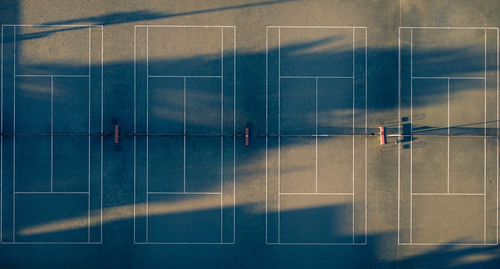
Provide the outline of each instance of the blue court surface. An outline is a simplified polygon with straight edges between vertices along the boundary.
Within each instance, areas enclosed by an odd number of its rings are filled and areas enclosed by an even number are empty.
[[[499,136],[500,132],[499,47],[500,4],[491,0],[469,1],[443,0],[269,1],[119,1],[6,1],[0,2],[1,52],[0,268],[438,268],[499,268]]]

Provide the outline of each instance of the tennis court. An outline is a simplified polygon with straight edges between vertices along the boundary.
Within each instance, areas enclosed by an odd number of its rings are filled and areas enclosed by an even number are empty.
[[[102,193],[102,27],[94,26],[54,26],[49,28],[58,33],[40,43],[28,37],[48,28],[35,25],[2,25],[2,32],[2,154],[2,243],[101,243]],[[36,235],[26,232],[32,226],[41,222],[49,222],[62,218],[86,215],[86,227],[59,233]],[[85,62],[87,66],[76,69],[68,69],[55,66],[38,70],[31,68],[38,63],[32,60],[35,54],[38,62],[47,60],[39,57],[56,58],[63,62]],[[61,51],[54,50],[62,41],[65,45]]]
[[[135,100],[134,113],[134,195],[134,243],[228,244],[234,243],[235,199],[235,153],[236,141],[235,108],[235,49],[236,31],[234,27],[188,26],[152,26],[135,26],[135,75],[134,96]],[[148,61],[150,59],[175,58],[186,53],[186,44],[195,44],[203,39],[204,43],[187,48],[203,55],[220,54],[220,60],[209,60],[209,65],[200,65],[176,66],[172,69],[162,67],[161,63]],[[164,216],[153,213],[161,209],[162,203],[175,203],[183,200],[199,200],[209,205],[210,210],[201,214],[197,211],[179,216]],[[169,42],[174,35],[176,42]]]
[[[398,129],[406,128],[412,136],[408,137],[407,148],[399,146],[398,151],[399,178],[398,203],[398,244],[498,244],[498,197],[497,188],[498,150],[496,146],[498,133],[498,76],[494,65],[498,65],[498,28],[400,27],[400,114],[406,121],[398,123]],[[445,47],[456,43],[463,44],[476,53],[457,64],[440,63],[423,56],[430,47],[438,45]],[[413,147],[414,142],[425,143],[425,147]],[[439,107],[428,104],[437,100],[441,101]]]
[[[266,92],[266,242],[272,244],[366,244],[366,157],[367,137],[355,137],[354,134],[367,134],[366,90],[367,42],[367,29],[363,27],[304,27],[296,26],[277,27],[269,26],[266,32],[267,81]],[[306,41],[322,43],[321,48],[313,52],[325,56],[308,58],[296,56],[292,48],[281,48],[282,39],[284,44],[297,43]],[[337,218],[344,220],[339,224]]]

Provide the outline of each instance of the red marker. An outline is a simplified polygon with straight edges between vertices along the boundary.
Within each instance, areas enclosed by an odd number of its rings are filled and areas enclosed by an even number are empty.
[[[249,146],[249,128],[245,128],[245,146]]]
[[[120,142],[120,129],[119,125],[115,125],[114,128],[114,142],[115,144],[119,144]]]
[[[380,145],[382,145],[386,144],[386,140],[385,127],[379,127],[380,135]]]

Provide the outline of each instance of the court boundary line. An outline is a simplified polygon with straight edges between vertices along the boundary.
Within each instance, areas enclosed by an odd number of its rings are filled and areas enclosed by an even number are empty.
[[[101,179],[100,180],[100,194],[101,198],[100,211],[101,222],[99,227],[101,235],[99,241],[90,241],[90,220],[91,216],[90,201],[90,171],[88,175],[88,192],[82,192],[78,191],[74,192],[63,191],[57,192],[53,192],[53,174],[54,170],[53,165],[53,139],[54,125],[53,121],[54,109],[54,98],[53,94],[54,88],[54,77],[69,77],[73,78],[82,77],[88,77],[89,110],[88,119],[88,124],[90,129],[90,108],[91,76],[90,72],[91,68],[91,31],[93,28],[100,29],[101,35],[101,58],[100,62],[101,68],[101,85],[100,89],[101,105],[100,111],[101,117],[101,134],[103,130],[103,90],[103,32],[104,30],[102,25],[45,25],[23,24],[2,24],[1,51],[2,58],[1,67],[2,71],[1,76],[1,82],[2,90],[1,94],[2,112],[1,120],[2,130],[3,133],[3,77],[4,55],[3,45],[4,41],[4,27],[13,27],[13,87],[13,131],[15,134],[15,115],[16,110],[15,105],[16,81],[16,77],[50,77],[51,88],[50,95],[50,105],[51,151],[50,180],[50,192],[37,191],[33,192],[17,192],[15,189],[15,136],[13,136],[13,204],[12,221],[13,225],[12,230],[12,242],[7,242],[3,241],[3,148],[3,135],[2,138],[2,150],[0,154],[2,155],[0,176],[2,174],[0,201],[0,240],[0,244],[96,244],[102,244],[102,233],[103,227],[102,223],[103,209],[102,196],[103,180],[102,182],[103,168],[102,164],[103,158],[103,137],[101,137],[100,146],[101,147],[100,158],[101,163],[100,168]],[[83,241],[74,242],[54,241],[41,242],[24,241],[20,242],[16,241],[15,212],[15,208],[16,194],[87,194],[87,203],[88,207],[87,212],[87,242]],[[76,75],[66,74],[16,74],[16,63],[17,31],[18,27],[62,27],[71,30],[75,28],[88,29],[88,57],[89,61],[88,66],[89,74],[85,75],[75,74]],[[90,136],[89,139],[89,146],[88,165],[90,170]]]
[[[305,245],[309,246],[314,245],[321,246],[365,246],[368,244],[366,243],[355,243],[349,242],[351,243],[336,242],[338,243],[332,242],[313,242],[309,243],[305,242],[282,242],[278,243],[267,243],[267,245],[274,245],[278,246],[283,245]]]
[[[182,78],[184,85],[184,109],[183,107],[184,134],[186,134],[186,90],[187,78],[215,78],[220,79],[221,87],[221,119],[220,121],[221,133],[223,133],[223,128],[224,112],[223,108],[224,104],[224,97],[223,86],[225,77],[223,72],[224,58],[224,45],[223,41],[225,28],[233,29],[233,83],[233,136],[236,132],[236,26],[211,26],[189,25],[135,25],[134,28],[134,134],[137,130],[137,28],[147,28],[146,32],[147,40],[149,40],[149,28],[221,28],[221,75],[199,75],[149,75],[149,41],[146,42],[146,67],[146,84],[149,84],[149,78]],[[220,242],[152,242],[147,238],[148,234],[147,230],[149,225],[147,219],[149,218],[148,207],[146,204],[146,238],[145,242],[140,242],[136,240],[136,220],[137,216],[136,212],[137,180],[137,153],[136,138],[134,135],[134,240],[134,244],[215,244],[223,245],[235,244],[236,226],[236,216],[235,212],[236,202],[235,191],[236,169],[236,138],[233,137],[233,218],[233,237],[232,242],[223,242],[223,213],[224,209],[223,200],[223,194],[224,182],[223,161],[224,155],[223,151],[224,145],[223,137],[220,138],[221,148],[221,166],[220,193],[208,192],[186,192],[186,138],[184,135],[184,154],[183,191],[175,193],[187,195],[191,194],[208,195],[212,195],[216,194],[221,196],[220,215],[220,230]],[[175,194],[172,192],[150,192],[146,188],[146,201],[149,201],[149,194]],[[146,108],[146,117],[148,122],[150,109]],[[148,171],[149,163],[150,162],[146,161],[146,171]],[[149,134],[148,123],[147,125],[147,133]],[[150,154],[146,150],[146,157]],[[148,140],[148,136],[146,136],[146,143]],[[148,142],[145,147],[148,148]],[[148,182],[145,187],[148,188]],[[148,97],[145,102],[148,102]],[[147,174],[146,178],[150,177]]]
[[[365,195],[365,220],[364,218],[365,224],[365,239],[364,244],[368,244],[368,215],[367,211],[368,203],[368,175],[368,139],[369,138],[365,137],[365,183],[364,187]],[[365,28],[365,101],[365,135],[369,134],[368,133],[368,30],[369,29]]]
[[[183,77],[183,127],[184,135],[188,134],[187,133],[186,124],[186,92],[187,84],[186,77]],[[184,136],[183,139],[183,191],[186,192],[186,145],[187,141],[186,140],[186,136]]]
[[[236,132],[236,111],[237,107],[236,102],[236,96],[237,92],[236,85],[236,50],[237,46],[236,45],[236,37],[237,33],[236,31],[236,27],[234,27],[233,43],[233,135],[237,133]],[[236,147],[236,140],[234,136],[233,137],[233,239],[232,244],[236,244],[236,210],[235,212],[236,204]]]
[[[398,28],[405,29],[433,29],[452,30],[482,30],[486,29],[487,30],[496,30],[499,28],[497,27],[491,27],[471,26],[448,26],[450,27],[444,26],[402,26]]]
[[[153,24],[149,25],[135,25],[135,27],[154,28],[234,28],[232,29],[236,28],[236,26],[216,25],[156,25]]]
[[[410,195],[417,196],[483,196],[486,194],[482,193],[456,193],[452,192],[448,193],[449,192],[445,192],[443,193],[413,193]]]
[[[487,226],[486,228],[487,212],[486,204],[487,192],[486,188],[487,180],[486,178],[487,174],[487,136],[486,138],[487,132],[487,75],[487,29],[484,29],[484,87],[484,136],[483,140],[484,146],[484,156],[483,163],[484,167],[483,174],[484,178],[483,185],[483,194],[484,192],[483,200],[484,204],[483,209],[483,243],[486,243],[486,232]]]
[[[278,136],[278,179],[277,183],[278,195],[278,217],[277,221],[278,225],[278,238],[277,243],[281,243],[281,229],[280,231],[281,223],[281,201],[280,197],[281,189],[281,138],[282,137]],[[278,28],[278,135],[281,135],[281,78],[280,80],[281,72],[281,28]]]
[[[413,133],[413,80],[411,80],[410,83],[410,133],[414,134]],[[410,193],[413,193],[413,140],[410,140]],[[410,77],[413,77],[413,28],[411,28],[410,31]],[[413,243],[413,233],[412,235],[413,227],[413,195],[410,198],[410,243]]]
[[[355,131],[355,107],[356,101],[355,103],[356,91],[356,66],[355,43],[355,28],[353,28],[352,31],[352,78],[352,134],[353,132],[352,141],[352,193],[353,191],[352,200],[352,243],[355,244],[355,186],[355,135],[354,137]]]
[[[354,76],[280,76],[281,79],[354,79]]]
[[[336,193],[332,193],[314,192],[309,192],[311,193],[305,192],[287,192],[285,193],[283,192],[279,194],[282,195],[301,195],[305,196],[309,195],[313,196],[315,195],[334,196],[351,196],[355,194],[353,193],[341,193],[343,192]]]
[[[401,76],[401,26],[398,29],[398,133],[401,133]],[[398,151],[398,219],[397,240],[398,246],[400,243],[400,211],[401,197],[400,193],[401,187],[401,143],[398,143],[397,147]],[[401,11],[401,0],[400,1],[400,13]]]
[[[315,176],[315,193],[318,193],[318,78],[315,78],[315,127]],[[281,192],[280,195],[282,194]]]
[[[16,78],[16,55],[17,39],[16,35],[17,31],[17,26],[14,26],[13,29],[13,68],[13,133],[16,133],[16,81],[15,76]],[[12,208],[12,242],[15,243],[15,236],[16,232],[15,227],[15,220],[16,216],[15,203],[16,181],[15,183],[16,173],[16,160],[15,156],[16,148],[16,138],[14,135],[13,140],[13,158],[12,162],[13,168],[12,166],[13,172],[12,170],[13,177],[12,181],[13,187],[13,192],[14,192],[12,200],[13,204]]]
[[[146,136],[146,201],[145,232],[145,242],[148,243],[149,241],[149,194],[148,196],[149,188],[149,136]],[[146,29],[146,134],[149,135],[149,25]]]
[[[227,242],[223,243],[219,242],[181,242],[159,242],[155,241],[151,242],[151,241],[146,243],[144,242],[137,242],[133,244],[140,245],[235,245],[235,243],[233,242]]]
[[[447,193],[450,194],[450,80],[448,77],[447,82],[447,126],[447,135],[448,133],[447,142]]]
[[[497,72],[496,71],[497,86],[497,136],[499,136],[500,124],[499,119],[500,121],[500,93],[499,89],[500,69],[499,71],[500,63],[500,58],[499,54],[500,50],[499,51],[500,46],[499,42],[500,40],[499,33],[500,35],[499,28],[496,29],[497,39],[497,43],[496,41],[497,49],[497,66],[496,64]],[[496,180],[497,178],[496,184],[497,186],[496,191],[497,197],[496,208],[497,206],[496,215],[497,224],[496,237],[496,243],[498,246],[499,240],[499,230],[498,226],[499,222],[499,215],[498,211],[499,207],[499,191],[498,193],[499,187],[498,188],[499,180],[499,165],[500,167],[499,158],[499,154],[500,142],[498,137],[497,140],[497,158],[496,165],[497,163]]]
[[[74,192],[64,191],[45,191],[35,191],[31,192],[27,191],[17,191],[14,193],[19,194],[89,194],[89,192],[87,191],[83,192],[79,191]]]
[[[49,74],[16,74],[16,77],[69,77],[73,78],[82,77],[91,77],[88,75],[80,75],[74,74],[76,75],[66,74],[57,74],[53,75]]]
[[[412,77],[413,80],[420,79],[440,79],[457,80],[461,80],[459,79],[468,80],[482,80],[486,79],[484,77],[466,76],[416,76]]]
[[[269,230],[268,217],[269,212],[268,207],[268,175],[269,171],[268,164],[268,149],[269,145],[268,136],[266,136],[266,219],[265,240],[267,245],[316,245],[366,245],[367,243],[367,180],[367,138],[365,138],[364,193],[365,202],[364,203],[364,237],[365,239],[363,243],[355,243],[355,221],[354,206],[355,152],[355,136],[352,137],[353,149],[353,163],[352,161],[353,177],[352,184],[353,194],[338,193],[332,194],[327,194],[317,192],[317,144],[318,136],[316,136],[316,145],[315,184],[316,192],[308,193],[281,193],[280,174],[280,153],[281,149],[280,144],[280,137],[281,131],[280,120],[281,108],[280,110],[281,98],[281,79],[314,79],[316,87],[316,103],[318,97],[317,90],[318,79],[322,78],[331,79],[352,79],[353,89],[353,135],[355,130],[355,56],[355,29],[365,29],[365,44],[364,53],[365,63],[364,67],[365,77],[365,113],[365,132],[367,132],[367,122],[368,118],[367,107],[368,99],[367,101],[368,53],[367,27],[331,26],[267,26],[266,29],[266,133],[269,132],[269,45],[269,29],[273,28],[277,29],[278,39],[278,111],[278,142],[277,149],[278,157],[277,161],[278,171],[278,187],[277,202],[278,206],[277,217],[277,242],[269,243],[268,228]],[[352,243],[285,243],[281,242],[280,215],[280,195],[352,195]],[[314,29],[352,29],[353,76],[281,76],[281,28]],[[317,111],[316,112],[316,133],[318,126]]]
[[[88,133],[91,134],[91,55],[92,57],[91,44],[92,39],[91,32],[91,28],[88,28]],[[88,179],[87,177],[88,183],[87,189],[88,193],[88,242],[90,242],[90,237],[91,237],[90,233],[91,213],[91,209],[90,196],[91,188],[90,184],[91,180],[91,138],[92,137],[88,136]],[[52,132],[52,141],[53,139],[53,130]],[[53,81],[53,76],[52,79]],[[52,94],[53,96],[53,91]],[[53,167],[53,162],[52,165]]]
[[[45,28],[62,27],[67,28],[74,27],[83,29],[88,28],[96,28],[103,27],[103,25],[96,25],[98,24],[93,25],[89,25],[77,24],[73,25],[69,24],[58,24],[60,25],[54,24],[47,25],[41,24],[3,24],[3,26],[10,27],[34,27]]]
[[[410,29],[410,82],[411,102],[410,106],[411,128],[413,128],[413,115],[412,111],[413,105],[413,88],[412,84],[414,79],[440,79],[447,80],[448,86],[448,134],[450,134],[450,85],[450,80],[466,79],[469,80],[484,80],[484,147],[483,172],[484,176],[483,185],[483,193],[450,193],[449,178],[450,170],[449,161],[450,137],[448,137],[448,188],[446,193],[413,193],[412,188],[412,151],[413,147],[410,146],[410,226],[409,232],[410,234],[409,243],[402,243],[400,240],[401,202],[401,145],[398,143],[398,245],[478,245],[483,246],[494,245],[498,245],[499,241],[498,236],[499,232],[498,223],[498,209],[496,213],[496,243],[486,243],[486,199],[487,195],[486,186],[486,172],[487,168],[486,153],[486,144],[487,136],[486,137],[487,100],[487,30],[496,30],[497,39],[496,48],[497,68],[496,81],[497,87],[496,91],[497,95],[497,130],[499,126],[498,120],[500,116],[499,101],[500,101],[499,82],[499,72],[498,68],[499,64],[499,27],[399,27],[398,34],[398,74],[399,78],[398,85],[398,129],[401,134],[401,57],[401,29]],[[483,196],[483,243],[413,243],[412,228],[412,208],[413,210],[412,202],[413,196]],[[412,72],[413,68],[413,29],[428,29],[451,30],[484,30],[484,76],[479,77],[477,76],[454,77],[450,76],[432,76],[414,77]],[[497,137],[497,159],[496,164],[497,178],[496,205],[497,209],[499,203],[498,184],[499,158],[498,153],[500,149],[500,143]]]
[[[147,77],[152,78],[222,78],[222,76],[212,75],[175,75],[150,75]]]
[[[266,163],[265,170],[265,186],[266,184],[265,195],[266,195],[265,200],[266,204],[265,205],[265,240],[266,244],[269,244],[268,235],[268,135],[265,138],[265,159]],[[269,133],[268,124],[268,113],[269,115],[268,106],[268,67],[268,45],[269,41],[268,40],[269,29],[270,28],[266,27],[266,49],[265,47],[266,55],[266,71],[265,78],[266,76],[265,93],[266,93],[265,100],[266,104],[265,109],[266,114],[265,115],[265,130],[267,135]]]
[[[281,26],[265,26],[268,28],[279,28],[298,29],[367,29],[367,27],[365,26],[305,26],[283,25]]]
[[[168,192],[158,191],[154,191],[152,192],[148,192],[149,195],[222,195],[222,193],[220,192]]]
[[[136,49],[137,39],[137,27],[134,27],[134,71],[133,104],[134,110],[133,114],[134,118],[133,127],[134,133],[137,133],[136,127],[137,119],[136,105],[137,101],[136,87],[137,75],[137,53]],[[136,189],[136,177],[137,173],[136,168],[136,135],[133,138],[133,163],[134,161],[133,170],[133,179],[134,195],[133,199],[134,205],[133,204],[134,213],[133,211],[134,216],[133,221],[133,243],[136,244],[136,198],[137,194]]]
[[[45,245],[43,244],[50,245],[102,245],[102,242],[98,242],[78,241],[46,241],[48,242],[40,241],[35,242],[23,241],[17,241],[15,242],[2,242],[3,245]]]
[[[463,243],[459,242],[453,243],[454,242],[449,242],[447,243],[400,243],[397,245],[402,246],[496,246],[499,244],[495,243]]]
[[[220,161],[220,174],[221,172],[220,181],[220,192],[223,193],[224,183],[224,164],[223,166],[224,150],[223,148],[224,144],[224,137],[220,135],[220,150],[221,154]],[[221,114],[220,123],[220,133],[224,135],[224,123],[223,119],[224,113],[224,80],[222,77],[220,80],[221,86],[220,84],[221,97],[220,95],[221,100],[220,109]],[[224,72],[224,28],[221,28],[221,49],[220,53],[221,61],[221,75],[223,78]],[[224,195],[220,195],[220,214],[221,212],[220,221],[220,242],[223,243],[223,201]]]
[[[104,92],[103,82],[104,80],[104,68],[103,70],[104,62],[104,46],[103,42],[104,38],[104,29],[101,24],[101,56],[100,75],[101,83],[100,87],[101,89],[100,93],[101,95],[100,102],[101,106],[100,109],[101,119],[100,117],[101,123],[101,133],[105,132],[104,131]],[[103,161],[104,157],[103,146],[104,138],[102,135],[100,138],[101,153],[100,151],[100,211],[100,242],[102,245],[103,239],[103,182]]]
[[[3,110],[3,95],[4,91],[3,78],[4,53],[4,28],[2,24],[1,28],[1,32],[0,36],[1,40],[0,45],[0,55],[1,59],[0,66],[0,132],[3,133],[3,119],[4,115]],[[0,138],[0,245],[3,241],[3,134]]]

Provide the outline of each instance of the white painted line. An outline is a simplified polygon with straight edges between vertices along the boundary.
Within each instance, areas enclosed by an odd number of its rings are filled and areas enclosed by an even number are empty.
[[[479,80],[483,80],[486,78],[484,77],[472,77],[462,76],[452,77],[434,76],[419,76],[415,77],[412,77],[413,80],[418,79],[446,79],[451,80],[458,79],[462,79],[475,80],[473,79]]]
[[[367,27],[365,26],[268,26],[266,27],[273,28],[296,28],[301,29],[299,28],[310,29],[352,29],[367,29]]]
[[[148,192],[147,195],[221,195],[224,193],[220,192]]]
[[[318,193],[318,135],[318,86],[318,78],[316,78],[315,81],[315,131],[316,135],[315,140],[315,192]]]
[[[0,245],[3,241],[3,136],[0,136]],[[0,44],[1,48],[0,49],[1,53],[0,76],[0,129],[0,133],[3,133],[3,112],[4,114],[3,107],[3,78],[4,52],[3,48],[4,38],[3,31],[4,27],[2,25],[1,30],[1,40]]]
[[[77,192],[59,191],[43,191],[25,192],[21,191],[23,192],[16,191],[15,193],[16,195],[19,194],[89,194],[89,192]]]
[[[233,135],[237,134],[236,133],[236,77],[236,26],[233,29],[234,36],[233,34]],[[236,240],[236,227],[235,229],[236,223],[236,214],[235,210],[236,204],[236,183],[235,185],[236,177],[236,139],[237,138],[233,137],[233,239],[232,243],[234,244]],[[266,157],[267,159],[267,154]],[[266,198],[267,200],[267,195]]]
[[[54,109],[54,84],[53,77],[49,77],[51,78],[51,90],[50,111],[50,122],[51,134],[50,139],[51,137],[50,146],[50,190],[52,193],[53,189],[53,172],[54,168],[53,157],[54,153],[53,148],[54,140],[53,142],[54,132],[54,125],[53,121]]]
[[[19,74],[15,76],[18,77],[72,77],[77,78],[75,77],[89,78],[91,76],[87,75],[83,75],[61,74],[57,74],[53,75],[49,74]]]
[[[499,126],[500,118],[500,108],[499,106],[500,102],[499,79],[500,79],[499,72],[500,74],[499,66],[500,68],[499,61],[500,58],[499,53],[499,49],[500,45],[499,43],[500,39],[499,34],[499,30],[497,27],[496,31],[497,37],[497,61],[496,68],[497,72],[496,76],[497,82],[497,136],[499,136],[500,124]],[[497,166],[496,173],[497,180],[496,185],[497,186],[496,193],[497,200],[496,205],[497,209],[499,208],[498,198],[499,194],[498,190],[499,190],[498,186],[499,182],[499,165],[500,167],[499,158],[499,154],[500,142],[498,138],[497,139],[497,155],[496,153],[497,158],[496,162]],[[499,220],[498,211],[500,210],[496,210],[496,244],[500,243],[499,242],[498,229],[499,231]]]
[[[445,192],[447,193],[413,193],[410,195],[417,196],[483,196],[486,194],[482,193],[451,193]]]
[[[313,192],[307,193],[309,192],[288,192],[286,193],[280,193],[280,195],[310,195],[314,196],[316,195],[333,196],[342,196],[340,195],[351,196],[355,194],[353,193],[346,193],[338,192],[340,193],[335,193]]]
[[[146,134],[149,134],[149,27],[146,27],[146,77],[147,75],[146,82]],[[148,187],[149,183],[149,136],[146,136],[146,194],[150,191]],[[146,210],[145,241],[148,242],[148,236],[149,216],[149,198],[147,194],[146,196]]]
[[[41,245],[45,244],[50,245],[94,245],[100,245],[103,243],[99,242],[89,242],[85,241],[73,242],[56,241],[54,242],[29,242],[25,241],[23,242],[3,242],[3,244],[8,245]]]
[[[269,124],[268,121],[269,115],[269,111],[268,107],[269,103],[268,91],[268,79],[269,81],[268,74],[269,65],[268,60],[268,27],[266,27],[266,82],[266,89],[265,87],[266,95],[266,108],[265,106],[266,112],[265,126],[266,134],[270,133],[269,132],[269,127],[268,129]],[[269,243],[268,236],[268,136],[265,137],[266,141],[265,156],[266,161],[266,165],[265,169],[266,173],[266,188],[265,192],[266,196],[265,198],[266,204],[265,211],[266,209],[266,213],[265,220],[266,218],[265,227],[266,225],[265,234],[265,239],[266,243]],[[3,33],[3,29],[2,27],[2,31]]]
[[[487,75],[487,31],[485,28],[484,33],[484,136],[483,141],[484,139],[484,161],[483,159],[484,165],[484,181],[483,185],[484,189],[483,191],[485,195],[484,196],[483,218],[484,217],[483,223],[484,243],[486,243],[486,201],[487,196],[486,187],[487,182],[486,178],[487,170],[487,137],[486,139],[487,131]]]
[[[398,245],[409,246],[492,246],[497,244],[481,243],[401,243]]]
[[[281,96],[280,79],[278,79],[278,134],[280,135],[281,133],[280,123],[281,113],[280,114],[281,108]],[[282,76],[281,75],[280,69],[281,69],[281,35],[281,30],[282,29],[278,28],[278,77]],[[278,196],[280,195],[281,191],[280,190],[280,153],[281,153],[280,149],[281,147],[280,142],[280,137],[279,135],[278,138],[278,187],[277,185],[278,191]],[[280,201],[279,196],[278,198],[278,232],[278,243],[280,243],[280,219],[281,215],[280,208]]]
[[[214,25],[134,25],[137,27],[157,28],[235,28],[235,26]]]
[[[367,55],[368,55],[367,47],[368,41],[367,30],[365,27],[365,134],[368,134],[368,128],[367,130],[368,124],[368,93],[367,89],[368,81],[367,77],[368,71],[368,59]],[[365,238],[364,243],[367,244],[367,233],[368,228],[367,209],[367,191],[368,187],[367,182],[367,175],[368,171],[367,166],[368,159],[367,154],[367,149],[368,151],[367,145],[368,141],[366,136],[365,138],[365,192],[365,216],[364,220],[365,222]]]
[[[448,126],[447,131],[448,136],[447,139],[447,192],[449,195],[450,191],[450,79],[447,79],[447,99],[448,103],[447,108],[447,122]]]
[[[398,133],[401,134],[401,26],[398,30]],[[400,220],[401,216],[400,212],[401,194],[401,143],[397,143],[398,149],[398,227],[397,231],[398,235],[398,245],[400,242]]]
[[[221,78],[224,76],[211,76],[207,75],[201,76],[196,76],[192,75],[186,76],[180,76],[162,75],[148,75],[148,78]]]
[[[498,29],[498,27],[473,27],[455,26],[446,27],[434,26],[429,26],[425,27],[401,27],[399,28],[408,29],[438,29],[453,30],[457,29],[466,30],[475,30],[494,29]]]
[[[365,137],[365,180],[364,184],[365,192],[365,196],[364,221],[365,234],[364,243],[367,243],[367,233],[368,227],[367,222],[368,224],[367,215],[367,187],[368,189],[367,182],[367,160],[368,162],[367,153],[367,146],[368,140],[367,142],[367,137]]]
[[[14,28],[14,45],[13,52],[14,52],[13,59],[13,75],[14,73],[13,80],[13,132],[16,133],[16,78],[16,48],[17,44],[16,39],[16,32],[17,30],[15,25]],[[15,194],[16,190],[15,186],[16,186],[15,182],[16,176],[16,160],[15,156],[16,148],[15,146],[16,142],[16,136],[13,136],[13,193],[13,210],[12,214],[13,214],[12,220],[13,226],[13,242],[15,242],[15,207]]]
[[[186,191],[186,135],[186,89],[186,77],[184,77],[183,80],[183,126],[184,130],[183,145],[184,149],[183,150],[183,189],[185,193]]]
[[[89,59],[88,66],[88,133],[92,132],[91,131],[91,29],[89,26],[88,30],[89,38],[89,49],[88,54],[89,52],[88,61]],[[89,135],[88,140],[88,193],[88,242],[90,242],[90,213],[91,209],[90,200],[90,192],[91,188],[90,183],[91,179],[91,175],[90,171],[91,167],[91,150],[90,146],[91,140]]]
[[[104,159],[103,152],[103,136],[101,136],[101,140],[100,169],[100,243],[102,243],[103,239],[103,157]],[[103,112],[104,103],[103,76],[103,64],[104,60],[103,59],[104,55],[103,36],[103,26],[99,26],[101,27],[101,86],[101,108],[101,133],[105,132],[104,131],[103,124]],[[134,147],[135,145],[135,139],[134,141]],[[135,195],[134,198],[135,200]]]
[[[232,245],[236,244],[234,242],[230,243],[212,242],[138,242],[134,244],[141,245]]]
[[[352,111],[352,130],[353,134],[352,139],[352,192],[355,193],[355,135],[354,137],[355,129],[355,79],[356,74],[355,67],[355,27],[352,30],[352,58],[353,56],[352,65],[352,78],[353,76],[352,83],[352,104],[353,102]],[[352,244],[356,240],[354,239],[355,229],[355,216],[354,218],[355,213],[354,206],[355,202],[354,195],[352,197]]]
[[[354,79],[354,77],[352,76],[279,76],[280,79]]]
[[[42,28],[47,27],[47,28],[52,27],[65,27],[78,28],[97,27],[101,27],[101,25],[63,25],[65,24],[57,25],[53,25],[35,24],[4,24],[2,26],[24,27],[38,27]]]
[[[410,139],[410,192],[412,195],[413,191],[413,173],[412,175],[413,167],[413,139]],[[410,100],[411,98],[410,105],[410,133],[414,134],[413,133],[413,79],[411,79],[410,82]],[[410,73],[411,73],[410,77],[413,78],[413,29],[411,29],[410,32],[410,51],[411,49],[410,56]],[[410,196],[410,243],[412,243],[413,242],[412,231],[413,213],[412,215],[413,203],[413,196]]]
[[[223,108],[224,98],[224,81],[225,80],[221,79],[221,103],[220,108],[221,112],[220,125],[220,134],[224,134],[223,118],[224,112]],[[220,180],[220,192],[223,193],[223,187],[224,183],[223,179],[224,175],[223,170],[223,136],[221,136],[220,141],[221,145],[220,146],[221,155],[220,164],[220,171],[221,175]],[[221,28],[221,76],[225,75],[224,74],[224,55],[223,57],[224,51],[224,30],[225,29]],[[220,212],[221,212],[220,223],[220,242],[223,243],[223,195],[221,195]]]
[[[313,242],[309,243],[301,242],[287,242],[285,243],[281,242],[279,243],[268,243],[268,245],[322,245],[327,246],[329,245],[334,246],[338,245],[336,246],[363,246],[367,244],[365,243],[344,243],[326,242],[325,243],[319,242]]]
[[[134,96],[133,94],[134,100],[134,123],[133,127],[134,133],[137,133],[136,127],[137,119],[137,108],[136,110],[137,102],[136,86],[137,78],[137,54],[136,47],[137,39],[137,35],[136,33],[137,27],[134,27]],[[134,158],[133,156],[134,164],[133,170],[134,176],[133,174],[134,184],[134,210],[133,231],[133,239],[134,245],[136,242],[136,194],[137,196],[136,187],[136,165],[137,167],[136,156],[137,153],[136,148],[136,136],[134,136],[134,147],[133,145],[134,151]]]

